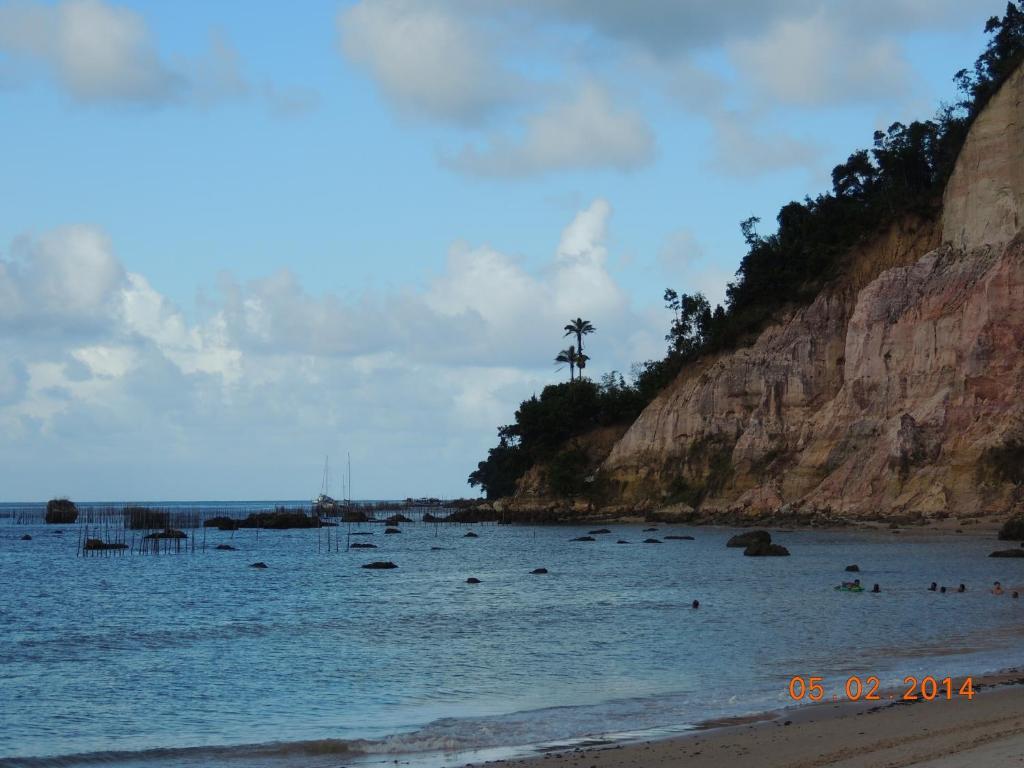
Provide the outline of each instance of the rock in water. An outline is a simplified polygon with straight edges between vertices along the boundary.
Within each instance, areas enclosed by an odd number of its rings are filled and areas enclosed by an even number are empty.
[[[860,571],[859,566],[855,564],[851,564],[851,565],[846,566],[845,571],[848,572],[858,572]]]
[[[78,515],[78,511],[76,505],[68,499],[52,499],[47,502],[45,520],[46,524],[68,524],[76,522]]]
[[[620,540],[622,539],[616,541],[617,544],[629,544],[630,542],[626,540]]]
[[[654,538],[648,538],[643,541],[643,543],[648,544],[661,544],[662,542],[661,540]]]
[[[395,514],[385,519],[385,524],[394,526],[404,523],[409,523],[413,522],[411,519],[401,514]]]
[[[251,563],[249,567],[259,569],[265,569],[269,566],[264,562],[260,561],[260,562]]]
[[[226,544],[220,544],[215,547],[216,550],[227,551],[237,551],[236,547]]]
[[[786,547],[768,542],[761,541],[757,541],[748,545],[745,549],[743,554],[746,556],[788,556],[791,554]]]
[[[401,532],[398,528],[389,527],[385,529],[384,533],[387,534],[400,534]]]
[[[464,538],[478,538],[478,534],[475,533],[471,531],[468,531],[464,536]]]
[[[466,579],[466,583],[469,584],[477,584],[481,583],[480,580],[474,577],[471,577]]]
[[[182,539],[187,538],[187,534],[180,530],[167,528],[162,531],[151,533],[144,537],[146,539]]]
[[[350,548],[361,549],[377,548],[377,546],[371,543],[357,542],[350,545]]]
[[[542,575],[548,573],[548,569],[541,567],[542,568],[537,568],[531,571],[531,574],[536,575]]]
[[[592,542],[597,540],[594,537],[590,536],[582,536],[573,539],[570,541],[579,542]]]
[[[607,534],[611,533],[610,529],[604,528],[600,529],[592,530],[588,532],[590,535]]]
[[[22,541],[28,541],[32,540],[32,536],[28,534],[24,534],[21,538]]]
[[[755,530],[732,536],[727,542],[726,546],[736,548],[747,547],[752,544],[757,543],[771,544],[771,535],[768,531],[762,530]]]
[[[643,529],[643,532],[657,532],[659,528],[654,527],[651,527]]]
[[[694,537],[689,535],[668,535],[663,538],[666,540],[694,540]]]
[[[992,552],[988,557],[1005,558],[1017,558],[1024,557],[1024,549],[1006,549]]]
[[[377,561],[362,565],[361,567],[365,569],[393,569],[398,567],[395,563],[388,561]]]

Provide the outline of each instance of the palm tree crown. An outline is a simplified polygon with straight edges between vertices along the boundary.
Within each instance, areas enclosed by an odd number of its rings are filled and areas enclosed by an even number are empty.
[[[568,336],[575,335],[577,340],[576,346],[581,354],[583,351],[583,337],[596,331],[596,329],[590,321],[579,318],[572,320],[564,327],[564,336]]]
[[[579,360],[579,356],[574,346],[570,345],[567,349],[560,351],[555,358],[555,363],[568,364],[570,368],[570,381],[573,381],[575,377],[575,369]]]

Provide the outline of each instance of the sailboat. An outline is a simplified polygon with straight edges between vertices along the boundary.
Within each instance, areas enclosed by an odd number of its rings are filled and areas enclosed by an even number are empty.
[[[324,472],[321,491],[312,501],[312,510],[315,515],[328,515],[336,513],[338,502],[328,494],[329,486],[329,457],[325,457],[325,461]]]

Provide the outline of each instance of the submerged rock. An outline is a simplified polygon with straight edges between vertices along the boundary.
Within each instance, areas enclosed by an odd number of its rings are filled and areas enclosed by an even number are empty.
[[[760,541],[756,541],[746,547],[743,554],[746,556],[788,556],[791,554],[786,547],[768,542]]]
[[[365,569],[393,569],[398,567],[396,564],[390,561],[376,561],[362,565],[361,567]]]
[[[361,542],[357,542],[350,545],[350,548],[357,549],[362,549],[377,548],[377,545],[370,543]]]
[[[237,551],[237,548],[231,545],[227,544],[220,544],[215,547],[216,550],[227,551]]]
[[[620,539],[621,540],[617,540],[616,544],[627,544],[631,543],[629,541]]]
[[[590,536],[581,536],[573,539],[570,541],[577,542],[592,542],[597,540],[594,537]]]
[[[1005,558],[1017,558],[1024,557],[1024,549],[1006,549],[992,552],[988,557]]]
[[[239,520],[225,516],[216,516],[207,519],[203,522],[204,527],[214,527],[224,531],[231,531],[239,529]]]
[[[480,580],[474,577],[471,577],[466,579],[466,583],[469,584],[477,584],[481,583]]]
[[[464,536],[464,538],[479,538],[478,534],[475,533],[471,531],[468,531]]]
[[[612,532],[606,528],[599,529],[593,530],[587,532],[592,535],[605,534],[609,534]]]
[[[400,534],[401,530],[397,528],[391,527],[387,527],[383,533],[391,535],[394,534]]]
[[[860,571],[859,566],[855,564],[851,564],[851,565],[846,566],[845,571],[848,572],[858,572]]]
[[[106,550],[118,550],[128,548],[127,544],[115,542],[111,543],[105,542],[99,539],[91,538],[86,540],[83,546],[84,549],[89,551]]]
[[[663,537],[666,540],[695,540],[695,537],[688,535],[667,535]]]
[[[659,544],[664,543],[660,540],[655,538],[648,538],[643,541],[643,543],[648,544]]]
[[[250,564],[249,567],[257,569],[267,569],[268,565],[264,562],[261,561]]]
[[[167,528],[162,531],[151,533],[144,537],[146,539],[182,539],[187,538],[187,534],[180,530]]]
[[[654,527],[651,527],[643,529],[643,532],[657,532],[659,528]]]
[[[548,573],[548,569],[542,567],[532,570],[531,573],[533,575],[542,575]]]
[[[762,530],[755,530],[732,536],[727,542],[725,546],[734,548],[747,547],[755,543],[771,544],[771,535],[768,531]]]
[[[28,541],[32,540],[32,536],[28,534],[24,534],[21,538],[22,541]]]

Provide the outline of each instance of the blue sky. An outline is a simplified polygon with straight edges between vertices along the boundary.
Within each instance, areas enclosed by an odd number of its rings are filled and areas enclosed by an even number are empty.
[[[466,495],[465,479],[521,399],[566,375],[549,362],[562,345],[560,327],[571,316],[590,317],[600,329],[590,348],[594,374],[659,355],[667,319],[659,301],[666,285],[719,299],[743,252],[737,222],[758,214],[766,231],[781,204],[827,188],[830,169],[891,122],[930,116],[940,101],[953,99],[951,75],[981,52],[985,19],[1004,4],[979,0],[772,0],[768,2],[527,0],[372,0],[286,4],[0,0],[0,113],[3,117],[3,190],[0,200],[0,487],[3,499],[302,498],[318,490],[323,455],[353,454],[357,496]]]

